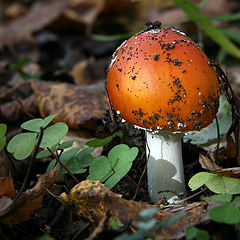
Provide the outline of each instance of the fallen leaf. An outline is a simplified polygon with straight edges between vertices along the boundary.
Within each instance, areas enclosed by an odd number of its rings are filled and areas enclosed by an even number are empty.
[[[57,117],[52,122],[65,122],[70,128],[77,129],[83,127],[91,129],[95,129],[97,126],[97,120],[101,119],[105,110],[107,109],[107,103],[105,95],[92,92],[75,85],[69,84],[58,84],[49,82],[39,81],[33,81],[31,85],[37,99],[40,112],[42,117],[45,117],[53,114],[57,114]]]
[[[75,205],[76,214],[82,217],[87,219],[94,224],[97,225],[99,222],[105,215],[107,211],[107,207],[104,201],[105,195],[108,194],[112,196],[120,197],[120,195],[114,193],[109,190],[111,189],[106,187],[98,181],[85,180],[74,186],[71,190],[69,194],[63,193],[57,197],[59,201],[63,202],[64,204],[71,205]]]
[[[139,215],[139,212],[145,209],[155,207],[155,205],[151,205],[147,203],[143,202],[139,202],[131,200],[128,200],[121,198],[113,196],[109,196],[108,193],[105,198],[105,203],[107,207],[107,209],[110,209],[114,216],[115,216],[120,219],[122,223],[127,224],[133,223],[141,219]],[[158,214],[159,219],[163,220],[172,215],[172,214],[166,211],[160,211]]]
[[[236,178],[240,178],[240,167],[233,167],[235,168],[230,168],[218,169],[214,171],[213,172],[223,176],[231,177]]]
[[[151,205],[145,202],[135,202],[137,201],[123,199],[120,195],[113,192],[98,181],[85,180],[73,187],[68,195],[64,192],[56,198],[66,205],[73,205],[75,208],[75,213],[79,216],[89,221],[95,226],[97,226],[107,213],[110,217],[109,222],[115,219],[119,219],[124,225],[130,224],[133,228],[137,229],[137,221],[142,220],[138,213],[144,209],[156,207],[156,205]],[[158,222],[161,222],[168,219],[169,217],[174,216],[175,212],[187,212],[186,216],[177,221],[168,228],[163,229],[156,239],[174,239],[179,236],[183,236],[188,227],[195,225],[200,222],[207,219],[205,215],[203,215],[203,208],[207,203],[194,203],[189,205],[179,206],[173,206],[174,210],[170,208],[172,212],[160,209],[157,213],[156,218]]]
[[[60,15],[63,10],[66,6],[68,2],[67,0],[60,0],[52,3],[46,2],[39,2],[34,3],[32,8],[28,12],[27,14],[22,17],[15,20],[6,25],[0,25],[0,49],[6,44],[11,45],[9,44],[14,44],[23,39],[28,40],[32,39],[32,33],[33,33],[41,29],[53,21],[56,17]]]
[[[210,157],[206,156],[202,155],[204,154],[199,154],[199,163],[201,164],[202,168],[213,171],[217,170],[222,169],[221,167],[217,165],[213,156],[211,154]]]
[[[10,207],[13,201],[11,198],[4,196],[3,195],[0,199],[0,216],[2,216],[5,211]]]
[[[199,157],[199,162],[203,168],[208,170],[212,172],[210,173],[215,173],[221,176],[231,177],[236,178],[240,178],[240,167],[228,168],[223,168],[217,165],[213,156],[213,155],[210,154],[210,157],[200,154]]]
[[[13,178],[10,176],[3,178],[0,179],[0,197],[4,196],[6,197],[13,198],[15,195],[15,190],[13,182]]]
[[[50,171],[42,175],[38,176],[38,181],[36,185],[31,189],[29,189],[22,193],[22,194],[17,202],[15,203],[18,209],[6,217],[2,218],[2,220],[1,221],[10,226],[12,226],[26,221],[30,219],[32,214],[34,213],[34,211],[42,207],[42,201],[47,189],[55,183],[55,180],[60,167],[56,166]],[[1,198],[0,200],[0,205],[1,203]],[[20,204],[18,203],[20,202],[22,203]]]
[[[89,64],[89,60],[82,60],[74,65],[72,70],[70,74],[74,79],[75,82],[79,84],[91,84],[95,82],[95,81],[90,75],[89,69],[88,68]]]

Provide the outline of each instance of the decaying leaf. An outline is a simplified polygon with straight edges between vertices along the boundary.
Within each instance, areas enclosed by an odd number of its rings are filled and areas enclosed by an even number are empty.
[[[92,129],[96,128],[96,120],[101,119],[105,110],[107,109],[107,103],[106,98],[104,95],[91,92],[81,88],[82,87],[69,84],[59,84],[41,81],[33,81],[31,86],[35,94],[37,99],[40,112],[42,117],[45,117],[53,114],[57,114],[57,117],[52,122],[64,122],[71,128],[78,129],[81,127]]]
[[[44,174],[39,176],[37,184],[31,189],[29,189],[22,193],[21,198],[20,196],[19,201],[16,202],[17,210],[12,213],[6,217],[1,220],[6,224],[10,226],[29,220],[34,211],[42,207],[42,200],[44,196],[46,193],[46,189],[53,185],[55,181],[56,176],[59,170],[59,166],[57,166],[50,171]],[[18,203],[20,202],[22,203],[20,204]]]
[[[106,214],[110,214],[110,220],[118,218],[124,225],[131,224],[133,228],[137,229],[137,221],[141,219],[139,212],[144,209],[149,208],[156,207],[156,205],[151,205],[145,202],[137,202],[130,200],[123,199],[120,195],[113,192],[98,181],[85,180],[75,186],[68,195],[64,193],[57,197],[58,200],[67,205],[74,205],[76,214],[97,226]],[[159,210],[156,216],[157,221],[160,222],[165,220],[172,216],[177,212],[185,211],[188,214],[183,218],[179,220],[168,228],[162,230],[157,239],[172,239],[183,235],[187,228],[200,222],[202,219],[203,208],[205,203],[196,203],[187,206],[175,207],[175,211]]]
[[[71,190],[69,194],[64,193],[59,196],[58,199],[65,204],[70,205],[74,205],[76,209],[76,214],[84,218],[88,219],[92,223],[96,224],[103,218],[107,211],[107,207],[104,201],[106,194],[113,196],[119,197],[121,196],[110,191],[110,188],[105,187],[104,184],[101,184],[100,181],[96,181],[86,180],[78,184],[73,188]]]
[[[74,79],[76,83],[83,84],[90,84],[94,83],[94,79],[92,79],[90,75],[88,70],[89,60],[82,60],[74,65],[72,70],[70,74]]]
[[[0,199],[3,196],[11,198],[15,196],[15,189],[13,183],[13,178],[10,176],[3,178],[0,179]]]
[[[235,168],[230,168],[218,169],[214,171],[213,172],[223,176],[236,178],[240,178],[240,167],[233,167]]]
[[[221,169],[221,167],[217,165],[213,156],[211,154],[210,157],[206,156],[202,155],[204,154],[199,154],[199,163],[201,164],[202,168],[213,171]]]
[[[6,25],[0,25],[0,49],[5,44],[12,44],[16,43],[21,40],[26,39],[32,39],[32,33],[36,32],[50,23],[62,12],[68,2],[67,0],[60,0],[52,3],[36,2],[27,14],[22,17],[17,19],[10,23]]]
[[[222,176],[237,178],[240,178],[240,167],[228,168],[222,168],[216,164],[215,160],[213,156],[214,155],[210,155],[210,157],[205,156],[201,154],[199,156],[199,163],[201,164],[202,168],[206,169],[212,172]]]

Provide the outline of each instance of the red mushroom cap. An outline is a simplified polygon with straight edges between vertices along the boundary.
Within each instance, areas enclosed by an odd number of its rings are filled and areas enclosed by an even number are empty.
[[[109,99],[114,109],[119,112],[121,117],[132,124],[148,129],[156,130],[183,131],[199,130],[212,122],[218,109],[220,92],[218,80],[215,70],[209,63],[208,59],[198,45],[188,38],[182,33],[172,28],[168,29],[161,29],[157,28],[143,31],[133,36],[119,47],[113,55],[108,71],[106,88]]]

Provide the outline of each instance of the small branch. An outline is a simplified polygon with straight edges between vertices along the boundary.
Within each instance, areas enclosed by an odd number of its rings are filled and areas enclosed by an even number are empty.
[[[181,200],[181,203],[186,201],[194,197],[207,190],[207,187],[204,188],[198,192],[186,198]]]
[[[19,98],[14,96],[13,99],[17,101],[20,105],[24,113],[31,118],[36,118],[30,113],[29,113],[25,107],[22,102]]]
[[[145,191],[141,188],[139,188],[138,184],[136,184],[136,182],[128,175],[126,175],[127,178],[139,189],[140,189],[140,190],[143,194],[146,200],[150,200],[149,199],[145,193]]]
[[[97,238],[98,235],[103,232],[106,222],[109,220],[110,216],[110,212],[109,210],[106,214],[101,220],[98,225],[94,230],[89,237],[84,240],[95,240],[93,239]]]
[[[16,86],[10,89],[4,93],[3,92],[0,96],[0,100],[1,100],[7,97],[12,94],[20,88],[25,85],[30,84],[30,83],[29,81],[26,81],[22,82]]]
[[[60,160],[57,154],[56,156],[48,146],[47,148],[48,150],[51,154],[53,158],[57,160],[57,161],[60,165],[62,167],[66,170],[75,181],[78,185],[79,181],[78,180],[70,171]]]
[[[219,124],[217,116],[215,116],[216,123],[217,129],[217,143],[215,151],[215,155],[216,157],[219,151],[220,141],[220,131]]]

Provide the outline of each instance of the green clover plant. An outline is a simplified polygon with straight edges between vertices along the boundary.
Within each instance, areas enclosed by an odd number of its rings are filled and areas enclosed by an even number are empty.
[[[21,160],[25,159],[31,155],[38,140],[42,128],[43,130],[43,135],[39,147],[42,148],[46,148],[51,147],[56,144],[65,136],[68,131],[68,126],[62,122],[56,123],[48,127],[49,123],[57,116],[52,114],[44,119],[39,118],[30,120],[22,124],[21,128],[28,131],[28,132],[21,133],[13,137],[10,141],[7,147],[8,152],[12,153],[16,160]]]
[[[193,191],[199,188],[204,185],[209,188],[212,192],[220,194],[239,194],[240,192],[240,179],[229,177],[223,176],[213,173],[204,172],[200,172],[196,174],[190,179],[188,184],[192,191]]]
[[[6,143],[6,136],[5,136],[7,128],[6,124],[1,123],[0,126],[0,151],[3,149]]]
[[[233,198],[233,194],[224,194],[220,195],[216,195],[211,197],[207,197],[203,199],[205,200],[212,201],[222,203],[221,205],[214,207],[209,210],[209,215],[210,219],[214,221],[219,223],[232,224],[239,224],[240,222],[240,196],[237,196]]]

